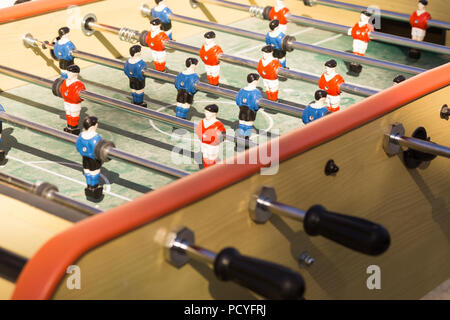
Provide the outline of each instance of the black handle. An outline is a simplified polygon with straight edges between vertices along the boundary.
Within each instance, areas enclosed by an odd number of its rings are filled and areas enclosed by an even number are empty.
[[[370,255],[377,255],[381,254],[387,250],[390,244],[390,236],[387,230],[382,226],[361,218],[330,212],[319,205],[310,208],[306,213],[304,220],[304,228],[307,233],[312,236],[321,235],[331,240],[356,251]]]
[[[304,280],[301,275],[286,267],[273,263],[241,255],[235,248],[226,248],[219,252],[214,262],[214,270],[217,277],[223,281],[232,281],[241,285],[268,299],[285,300],[296,300],[302,298],[305,288]]]

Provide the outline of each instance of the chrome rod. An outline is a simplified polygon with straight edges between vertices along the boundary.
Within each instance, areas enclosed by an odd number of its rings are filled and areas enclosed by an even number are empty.
[[[391,135],[391,139],[395,140],[399,145],[419,151],[426,153],[445,157],[450,159],[450,148],[437,144],[423,140],[411,137],[399,136],[395,135]]]
[[[299,50],[312,52],[342,59],[376,67],[412,74],[418,74],[427,71],[424,69],[400,64],[358,55],[308,44],[303,42],[296,41],[292,41],[288,43],[291,48]],[[170,18],[175,21],[207,28],[216,30],[255,40],[265,41],[265,35],[260,33],[211,22],[174,14],[170,14]],[[147,5],[143,5],[140,9],[143,16],[147,17],[151,16],[151,11]]]
[[[275,214],[289,218],[294,220],[303,221],[305,216],[306,212],[297,208],[288,205],[275,201],[271,201],[267,199],[258,199],[257,202],[258,204],[267,208],[274,214]]]
[[[125,63],[119,60],[107,58],[74,49],[71,54],[76,58],[99,64],[120,70],[123,70]],[[262,98],[258,100],[258,106],[274,110],[281,113],[297,117],[301,117],[303,110],[303,108],[292,106]],[[196,89],[203,92],[215,94],[227,98],[235,100],[238,92],[233,90],[211,85],[200,81],[197,81],[195,85]],[[144,76],[164,81],[174,84],[176,76],[148,68],[144,68],[143,71]],[[24,36],[23,41],[30,46],[35,46],[53,49],[53,45],[47,42],[43,42],[36,39],[30,34]]]
[[[360,12],[369,8],[362,6],[343,2],[339,1],[327,0],[303,0],[304,4],[309,6],[320,5],[353,11]],[[380,10],[379,14],[383,17],[399,21],[409,22],[409,15],[391,11],[385,10]],[[438,20],[432,19],[427,22],[428,26],[448,30],[450,30],[450,23]]]
[[[31,183],[29,182],[5,173],[0,172],[0,180],[8,184],[21,189],[27,192],[32,193],[67,207],[74,209],[79,212],[89,215],[97,214],[102,212],[102,210],[92,207],[88,205],[65,196],[59,193],[56,187],[51,185],[47,184],[51,188],[46,188],[42,194],[39,187],[43,184],[39,183]]]
[[[318,82],[320,78],[315,75],[292,70],[283,68],[280,68],[278,74],[285,77],[314,83]],[[258,62],[253,60],[246,59],[228,54],[221,54],[219,60],[233,64],[250,68],[255,69],[257,68]],[[341,90],[348,93],[366,97],[373,95],[380,91],[363,87],[349,83],[345,83],[341,86]],[[200,48],[170,40],[164,43],[166,47],[185,52],[194,54],[198,54]],[[93,30],[99,31],[100,29],[97,30],[98,23],[90,22],[87,25]],[[117,30],[117,28],[111,28],[111,30]],[[118,34],[116,31],[112,33]]]
[[[181,178],[190,174],[184,171],[164,166],[152,161],[140,158],[136,156],[119,150],[115,148],[109,148],[106,152],[107,155],[145,168],[150,169],[159,173],[170,175],[172,177]],[[77,136],[36,123],[26,120],[4,112],[0,112],[0,120],[12,123],[52,137],[61,140],[75,144],[77,139]]]
[[[387,43],[419,49],[442,54],[450,55],[450,47],[435,44],[421,41],[417,41],[407,38],[379,32],[372,32],[370,36],[372,40],[376,40]],[[346,35],[350,27],[314,19],[291,14],[286,17],[287,20],[298,24],[334,32],[341,33]],[[234,6],[234,3],[228,1],[218,0],[191,0],[191,3],[209,3],[248,12],[253,16],[260,18],[264,18],[263,12],[265,8],[261,7],[244,5]]]
[[[175,241],[173,244],[173,247],[178,249],[185,253],[188,256],[194,260],[210,264],[213,265],[217,254],[213,252],[201,247],[191,244],[184,242]]]

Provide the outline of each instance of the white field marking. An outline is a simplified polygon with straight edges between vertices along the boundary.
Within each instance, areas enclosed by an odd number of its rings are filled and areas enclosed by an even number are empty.
[[[267,44],[259,44],[259,45],[245,49],[236,53],[236,55],[237,55],[253,51],[259,48],[261,48]],[[294,33],[289,36],[293,36],[298,35],[312,30],[315,28],[310,27],[305,29],[304,29]]]
[[[339,38],[343,35],[342,34],[338,34],[336,35],[335,35],[331,37],[325,39],[312,44],[312,45],[316,46],[320,44],[322,44],[329,41]]]
[[[56,176],[69,181],[85,186],[86,184],[75,179],[65,176],[44,168],[38,166],[33,163],[60,163],[58,162],[48,161],[30,162],[26,162],[12,156],[8,155],[7,158],[21,163],[23,164],[39,170]],[[101,175],[105,182],[105,189],[104,193],[123,200],[131,202],[133,200],[117,194],[110,192],[111,188],[110,182],[108,180],[104,175]],[[74,165],[71,163],[66,163],[72,165]],[[64,164],[62,161],[60,164]],[[78,166],[81,167],[81,165]]]
[[[267,118],[269,123],[269,127],[268,128],[264,130],[260,130],[260,131],[265,132],[269,132],[272,128],[274,124],[274,122],[273,118],[262,110],[258,111],[260,112]],[[167,136],[172,137],[176,134],[173,133],[169,133],[165,132],[160,129],[154,124],[153,120],[150,119],[149,122],[152,127],[157,131],[162,134]],[[196,101],[196,103],[213,103],[216,101],[209,101],[206,100],[202,101]],[[164,109],[175,106],[176,108],[176,105],[172,105],[167,107],[162,107],[157,110],[158,112],[163,110]],[[219,102],[222,104],[230,104],[235,105],[235,103],[229,101]],[[182,140],[187,141],[192,141],[192,139],[190,138],[185,137],[181,137]],[[225,142],[232,143],[234,143],[228,140],[225,140]],[[256,136],[249,137],[252,138],[259,135],[254,135]],[[180,137],[177,136],[178,140]]]

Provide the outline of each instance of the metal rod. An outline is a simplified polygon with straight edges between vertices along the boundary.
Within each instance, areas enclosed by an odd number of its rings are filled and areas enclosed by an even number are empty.
[[[49,189],[47,193],[41,195],[36,193],[40,184],[32,183],[10,175],[0,172],[0,181],[1,181],[30,193],[36,194],[66,207],[68,207],[85,214],[92,215],[97,214],[102,212],[102,210],[95,208],[81,202],[72,199],[63,195],[56,191],[56,187],[53,189]]]
[[[316,84],[320,78],[315,75],[292,70],[283,68],[280,68],[278,74],[285,77],[310,82]],[[341,90],[348,93],[366,97],[373,95],[380,91],[363,87],[349,83],[345,83],[341,86]],[[253,60],[246,59],[226,54],[220,55],[219,60],[233,64],[250,68],[255,69],[257,68],[258,62]],[[164,43],[166,47],[185,52],[196,54],[200,51],[200,48],[192,46],[175,41],[170,40]],[[88,25],[91,29],[99,31],[104,29],[96,28],[100,25],[93,22],[89,22]],[[117,30],[117,28],[111,28],[111,30]],[[108,31],[117,34],[119,33],[117,32]],[[103,30],[109,30],[108,28]]]
[[[119,60],[107,58],[74,49],[71,53],[76,58],[92,62],[120,70],[123,70],[125,63]],[[292,106],[262,98],[257,101],[259,106],[277,111],[277,112],[297,117],[301,117],[303,110],[303,108]],[[196,89],[203,92],[215,94],[227,98],[235,100],[238,92],[233,90],[211,85],[200,81],[197,81],[195,85]],[[171,74],[158,71],[149,68],[145,68],[143,71],[144,76],[172,83],[174,83],[176,76]],[[28,45],[33,46],[47,47],[53,49],[54,45],[40,41],[34,38],[28,33],[23,39]]]
[[[10,251],[0,247],[0,276],[11,282],[16,282],[21,272],[28,261],[28,259]]]
[[[411,137],[400,136],[396,135],[391,135],[391,139],[395,140],[399,145],[419,151],[426,153],[445,157],[450,159],[450,148],[423,140]]]
[[[292,219],[300,221],[303,221],[305,216],[306,212],[297,208],[275,201],[270,201],[269,199],[265,198],[258,198],[257,203],[268,208],[272,213]]]
[[[115,148],[109,148],[106,152],[108,156],[135,164],[151,170],[177,178],[181,178],[190,174],[189,173],[178,169],[170,168],[149,160],[147,160],[119,150]],[[20,118],[4,112],[0,112],[0,119],[3,121],[9,122],[50,136],[54,138],[75,144],[77,139],[77,136],[36,123]]]
[[[320,5],[353,11],[360,12],[369,8],[362,6],[343,2],[330,0],[309,0],[308,2],[312,5]],[[409,15],[391,11],[384,10],[380,10],[378,13],[383,17],[399,21],[409,22]],[[448,30],[450,30],[450,23],[438,20],[432,19],[427,22],[428,26]]]
[[[197,261],[203,262],[213,265],[216,257],[216,253],[213,252],[198,246],[192,244],[188,244],[184,242],[178,241],[174,241],[173,243],[173,247],[177,248],[185,253],[191,258]]]
[[[372,40],[376,40],[387,43],[419,49],[442,54],[450,55],[450,47],[435,44],[421,41],[417,41],[403,37],[377,32],[371,32],[370,37]],[[287,20],[298,24],[325,30],[341,33],[346,35],[350,27],[305,17],[290,14],[286,17]],[[242,5],[236,6],[231,1],[215,0],[190,0],[194,3],[209,3],[249,12],[253,16],[263,18],[262,11],[263,13],[264,8],[255,6]]]
[[[312,52],[355,62],[390,70],[394,70],[405,73],[415,74],[419,74],[427,70],[424,69],[391,62],[353,54],[336,50],[320,47],[297,41],[293,41],[288,44],[294,49]],[[192,25],[195,25],[228,33],[233,34],[251,39],[263,41],[265,42],[265,35],[260,33],[211,22],[188,17],[175,14],[171,14],[170,17],[172,20]],[[141,8],[141,12],[143,16],[147,16],[151,15],[151,11],[148,6],[144,5]]]

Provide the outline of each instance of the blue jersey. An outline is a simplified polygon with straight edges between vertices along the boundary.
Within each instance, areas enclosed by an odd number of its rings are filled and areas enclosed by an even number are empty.
[[[172,12],[168,7],[165,7],[162,11],[158,11],[154,8],[152,9],[151,14],[154,19],[161,19],[159,20],[163,23],[170,23],[171,21],[169,17]]]
[[[74,58],[71,54],[72,50],[76,49],[73,43],[70,41],[66,43],[61,45],[57,41],[54,46],[54,53],[56,57],[60,60],[65,60],[69,61],[74,59]]]
[[[76,147],[79,153],[84,157],[88,157],[95,160],[95,148],[99,141],[103,138],[98,134],[93,137],[89,139],[84,139],[81,134],[80,134],[77,139],[76,143]]]
[[[310,122],[318,119],[324,116],[328,111],[327,107],[319,108],[321,109],[314,108],[310,105],[308,105],[303,112],[302,116],[302,120],[304,124],[306,124]]]
[[[270,37],[270,31],[266,36],[266,44],[269,45],[278,50],[282,50],[282,42],[285,36],[285,34],[280,32],[278,36],[274,37]]]
[[[144,80],[145,78],[142,71],[146,67],[146,63],[142,60],[134,64],[132,64],[127,60],[124,66],[124,73],[130,78],[135,78],[140,80]]]
[[[179,73],[176,78],[175,81],[175,86],[177,90],[183,89],[187,91],[189,94],[194,95],[197,91],[195,88],[195,83],[199,80],[199,76],[195,73],[187,75],[183,73]]]
[[[236,103],[239,107],[246,106],[253,111],[258,111],[259,109],[257,102],[261,97],[262,99],[262,95],[259,89],[249,90],[244,89],[246,88],[242,88],[238,93],[236,97]]]

